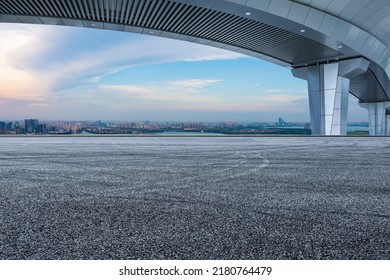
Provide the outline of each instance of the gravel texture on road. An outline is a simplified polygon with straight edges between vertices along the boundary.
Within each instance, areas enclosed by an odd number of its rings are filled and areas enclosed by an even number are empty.
[[[0,259],[390,259],[390,138],[353,137],[4,137],[0,139]]]

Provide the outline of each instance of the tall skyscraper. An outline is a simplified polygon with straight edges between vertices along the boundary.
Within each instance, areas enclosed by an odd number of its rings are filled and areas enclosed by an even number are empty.
[[[18,134],[22,134],[23,132],[21,126],[20,128],[20,124],[17,120],[17,122],[15,122],[15,133]]]
[[[7,125],[7,131],[9,132],[15,129],[14,128],[13,122],[8,122]]]
[[[37,127],[37,133],[40,134],[47,134],[47,128],[46,124],[39,124]]]
[[[7,129],[6,124],[5,122],[0,122],[0,134],[6,134],[7,133]]]
[[[36,133],[38,129],[38,119],[25,119],[25,133]]]

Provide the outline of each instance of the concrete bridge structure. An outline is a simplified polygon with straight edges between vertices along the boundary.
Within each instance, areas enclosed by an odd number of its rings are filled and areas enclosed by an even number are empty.
[[[318,135],[345,135],[347,130],[347,114],[349,93],[358,98],[361,106],[369,110],[370,135],[387,135],[390,131],[390,1],[384,0],[1,0],[0,5],[0,22],[59,25],[133,32],[176,39],[226,49],[262,59],[290,68],[295,77],[307,80],[308,86],[312,132]]]

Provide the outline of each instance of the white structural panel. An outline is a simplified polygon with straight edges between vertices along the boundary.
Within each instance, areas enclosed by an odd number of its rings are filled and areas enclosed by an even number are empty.
[[[390,122],[390,116],[386,114],[386,109],[390,109],[390,102],[376,102],[374,103],[360,103],[360,106],[368,110],[369,118],[369,125],[370,135],[389,135],[390,133],[390,128],[389,130]]]
[[[369,65],[368,61],[361,58],[351,60],[314,66],[305,67],[292,70],[294,76],[308,81],[308,88],[310,108],[311,124],[312,134],[319,135],[346,135],[347,131],[347,119],[350,81],[349,79],[366,71]]]

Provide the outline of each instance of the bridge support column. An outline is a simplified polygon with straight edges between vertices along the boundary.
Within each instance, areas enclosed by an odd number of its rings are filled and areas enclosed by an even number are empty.
[[[317,135],[346,135],[347,131],[347,121],[350,78],[363,73],[368,70],[369,62],[361,57],[354,59],[333,63],[322,64],[300,68],[293,69],[292,72],[294,76],[308,81],[308,89],[310,109],[311,124],[312,134]]]
[[[390,135],[390,109],[386,109],[386,131],[385,135]]]
[[[376,102],[374,103],[360,103],[360,106],[368,110],[369,118],[369,129],[370,135],[390,135],[390,102]]]

